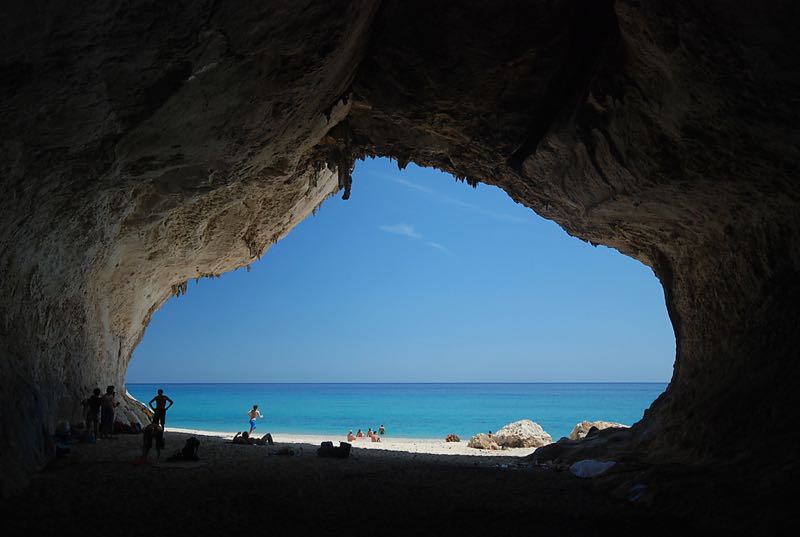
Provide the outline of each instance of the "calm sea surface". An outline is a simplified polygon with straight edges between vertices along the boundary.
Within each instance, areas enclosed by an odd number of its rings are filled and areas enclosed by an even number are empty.
[[[442,438],[452,432],[464,437],[491,430],[495,431],[506,423],[527,418],[539,423],[555,439],[568,435],[574,425],[583,420],[604,420],[631,424],[641,419],[644,411],[666,388],[665,383],[535,383],[512,384],[127,384],[128,392],[146,404],[161,387],[176,404],[167,412],[167,426],[225,432],[248,429],[247,411],[256,403],[266,418],[259,421],[257,432],[345,435],[348,430],[375,428],[384,423],[388,434],[401,437]]]

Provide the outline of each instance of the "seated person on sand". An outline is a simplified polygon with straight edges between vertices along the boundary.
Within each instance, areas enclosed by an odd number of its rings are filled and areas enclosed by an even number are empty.
[[[356,437],[353,434],[352,430],[350,430],[347,435],[347,441],[350,442],[354,441]]]
[[[381,438],[376,434],[373,431],[372,434],[370,436],[372,442],[381,442]]]
[[[270,433],[267,433],[260,438],[255,438],[249,435],[250,434],[246,431],[242,432],[238,432],[234,437],[231,442],[234,444],[257,445],[274,445],[273,439]]]
[[[367,435],[367,436],[371,438],[374,433],[371,428],[368,428]]]
[[[356,434],[356,438],[364,438],[364,434],[361,429],[358,429]]]
[[[242,432],[237,432],[230,443],[237,444],[245,444],[249,445],[253,443],[253,439],[248,435],[250,434],[246,431]]]
[[[273,439],[270,433],[266,433],[260,438],[258,438],[254,439],[254,443],[258,445],[273,445],[274,443]]]

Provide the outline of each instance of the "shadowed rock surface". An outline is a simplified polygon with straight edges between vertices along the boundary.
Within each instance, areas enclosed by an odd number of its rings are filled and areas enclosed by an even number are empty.
[[[575,425],[575,426],[568,436],[569,440],[579,440],[585,438],[594,427],[597,431],[609,428],[628,428],[629,426],[620,423],[603,421],[583,421]]]
[[[777,475],[797,475],[798,444],[790,427],[798,402],[800,327],[800,184],[797,177],[800,76],[797,2],[789,1],[502,1],[473,5],[408,1],[323,3],[174,1],[6,3],[0,8],[0,182],[0,314],[0,431],[2,489],[8,493],[48,459],[54,422],[79,416],[78,402],[96,385],[123,385],[126,366],[153,312],[170,297],[186,292],[186,282],[250,264],[336,190],[348,196],[353,160],[364,155],[383,155],[441,169],[471,183],[488,182],[581,239],[613,247],[651,267],[662,283],[677,345],[674,375],[667,390],[629,431],[596,437],[594,459],[619,455],[649,463],[713,466],[748,462],[743,476],[764,499],[774,492]],[[547,448],[554,458],[586,458],[578,444],[558,453],[559,443]]]

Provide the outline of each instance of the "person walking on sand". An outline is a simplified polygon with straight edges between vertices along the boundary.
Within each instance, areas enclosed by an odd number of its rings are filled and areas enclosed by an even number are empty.
[[[249,421],[250,427],[249,434],[252,435],[252,433],[256,428],[256,420],[264,417],[258,409],[258,405],[253,405],[253,408],[247,413],[250,419]]]
[[[165,427],[165,422],[166,410],[173,406],[174,402],[167,396],[163,394],[163,389],[158,389],[157,394],[148,404],[154,413],[153,418],[153,423],[159,424],[163,430]],[[155,401],[155,407],[152,405]]]

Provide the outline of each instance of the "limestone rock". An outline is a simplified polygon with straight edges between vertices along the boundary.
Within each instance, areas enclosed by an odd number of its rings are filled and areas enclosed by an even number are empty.
[[[501,447],[495,442],[493,438],[488,435],[484,433],[479,433],[471,438],[468,443],[468,447],[479,449],[497,450]]]
[[[603,421],[583,421],[575,425],[575,426],[569,435],[569,439],[574,440],[578,440],[586,437],[590,430],[594,428],[601,430],[609,428],[628,428],[629,426],[620,423]]]
[[[460,442],[460,437],[456,434],[453,433],[448,435],[445,439],[446,442]]]
[[[796,1],[753,2],[524,0],[453,9],[450,3],[366,2],[273,3],[178,0],[122,9],[114,2],[95,2],[90,9],[73,9],[63,0],[44,3],[5,2],[0,10],[0,97],[0,398],[0,418],[0,488],[7,493],[48,460],[55,423],[78,415],[87,391],[98,384],[123,386],[128,363],[154,312],[193,281],[250,265],[335,191],[348,191],[354,159],[377,154],[440,169],[472,184],[489,183],[582,240],[611,247],[648,265],[660,280],[676,339],[676,362],[668,389],[626,434],[608,434],[641,456],[653,460],[720,462],[762,452],[765,437],[784,438],[795,412],[798,386],[800,231],[800,107],[794,105],[800,87]],[[768,460],[771,468],[796,460],[796,442],[776,442]],[[578,448],[600,450],[603,436]],[[128,397],[122,406],[143,408]]]
[[[528,419],[524,419],[506,425],[496,432],[493,438],[498,445],[511,448],[541,447],[549,444],[553,442],[552,437],[538,424]]]

